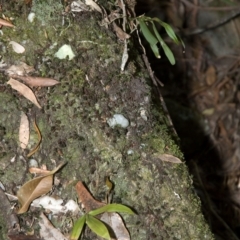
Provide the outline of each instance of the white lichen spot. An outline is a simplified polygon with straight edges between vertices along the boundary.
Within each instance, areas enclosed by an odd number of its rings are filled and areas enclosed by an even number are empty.
[[[34,21],[35,17],[35,13],[31,12],[32,13],[29,13],[28,17],[28,21],[32,23]]]
[[[131,149],[129,149],[127,152],[128,155],[131,155],[135,152]]]
[[[128,119],[127,119],[121,114],[115,114],[114,113],[113,118],[108,119],[107,122],[109,125],[109,126],[113,128],[117,125],[121,126],[123,128],[127,128],[129,126],[129,122]]]
[[[75,54],[74,54],[70,45],[64,44],[63,46],[59,48],[59,49],[55,54],[54,56],[60,59],[64,59],[67,58],[68,55],[69,60],[72,60],[75,56]]]
[[[140,110],[140,116],[141,116],[143,120],[147,121],[148,119],[146,114],[146,110],[142,108]]]
[[[29,162],[28,166],[29,164],[29,168],[33,168],[32,167],[36,168],[40,167],[38,166],[38,162],[34,159],[30,159]]]

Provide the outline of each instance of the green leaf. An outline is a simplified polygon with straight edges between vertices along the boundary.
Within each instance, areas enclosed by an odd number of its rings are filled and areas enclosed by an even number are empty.
[[[107,228],[104,223],[89,214],[87,214],[86,217],[86,223],[90,229],[94,232],[99,236],[109,240],[111,239],[110,235]]]
[[[159,49],[157,45],[156,44],[154,45],[150,45],[151,48],[156,58],[161,58],[160,54],[159,53]]]
[[[90,215],[95,216],[105,212],[121,212],[130,214],[134,214],[134,212],[128,207],[124,205],[120,204],[116,204],[112,203],[114,204],[109,204],[94,210],[90,211],[89,213]]]
[[[155,22],[152,22],[154,34],[155,34],[163,49],[165,54],[172,65],[176,64],[175,63],[175,59],[173,54],[169,47],[168,47],[159,34],[154,23]]]
[[[83,229],[83,227],[85,223],[86,219],[86,215],[84,215],[78,219],[75,223],[72,230],[70,237],[70,240],[75,240],[79,239],[80,236]]]
[[[166,31],[169,37],[177,44],[181,43],[180,42],[174,31],[170,25],[164,22],[157,18],[153,18],[152,20],[156,21],[165,28]]]
[[[139,19],[138,22],[139,20],[140,27],[144,37],[145,37],[145,38],[149,43],[152,50],[154,54],[157,58],[160,58],[159,50],[157,46],[158,41],[155,37],[151,32],[144,21],[144,20]]]
[[[146,24],[143,20],[139,20],[140,27],[143,34],[146,39],[149,43],[151,45],[156,45],[158,41],[150,31]]]
[[[173,54],[169,47],[164,43],[162,46],[163,50],[164,50],[165,54],[172,65],[176,64],[175,63],[175,59]]]

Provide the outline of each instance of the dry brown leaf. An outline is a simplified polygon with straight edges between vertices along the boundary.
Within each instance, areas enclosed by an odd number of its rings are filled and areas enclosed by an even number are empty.
[[[34,121],[34,127],[38,135],[38,142],[33,149],[29,152],[27,156],[28,158],[32,156],[35,152],[37,152],[40,146],[42,140],[42,136],[40,131],[36,122],[36,118]]]
[[[128,231],[125,226],[121,217],[118,213],[104,213],[101,217],[100,219],[104,222],[109,226],[110,226],[114,233],[114,236],[115,234],[117,240],[130,240],[130,236]]]
[[[12,78],[10,78],[10,80],[6,83],[9,84],[10,84],[12,88],[16,90],[26,98],[36,105],[37,107],[41,109],[41,107],[38,102],[34,94],[31,89],[22,83],[21,83],[18,81]]]
[[[211,65],[212,66],[209,66],[205,74],[206,76],[206,82],[209,86],[211,85],[216,81],[217,77],[216,71],[215,67]]]
[[[116,33],[117,37],[121,40],[129,39],[130,37],[130,35],[126,33],[118,26],[117,25],[117,24],[113,22],[113,26],[114,30]]]
[[[27,145],[29,141],[29,123],[27,115],[23,112],[22,111],[21,116],[19,132],[19,136],[20,146],[22,149],[26,149]]]
[[[182,161],[178,158],[172,155],[168,154],[160,154],[156,153],[152,155],[154,156],[153,157],[159,158],[160,160],[168,162],[177,163],[182,163]]]
[[[42,239],[53,240],[67,240],[67,238],[57,229],[53,226],[46,216],[42,213],[40,215],[39,227],[40,225],[40,232],[39,232]]]
[[[16,78],[17,78],[23,81],[30,86],[35,87],[46,87],[53,86],[60,83],[60,82],[56,80],[51,78],[36,77],[26,76],[22,76],[14,75],[11,77]]]
[[[14,27],[14,25],[10,22],[6,20],[0,18],[0,25],[10,27]]]
[[[53,175],[66,163],[62,163],[64,164],[61,164],[55,169],[49,173],[43,176],[35,178],[27,182],[21,187],[17,193],[18,200],[21,206],[20,210],[19,208],[18,214],[24,213],[28,210],[29,206],[33,200],[41,196],[42,195],[47,193],[51,190],[53,182]]]
[[[35,174],[41,175],[46,174],[48,174],[50,171],[38,168],[34,167],[30,167],[28,170],[30,173]]]
[[[80,204],[81,202],[84,206],[83,207],[85,208],[86,212],[88,212],[95,209],[99,208],[103,206],[105,206],[105,204],[94,199],[92,196],[85,187],[81,181],[79,181],[76,185],[76,189],[78,196]]]

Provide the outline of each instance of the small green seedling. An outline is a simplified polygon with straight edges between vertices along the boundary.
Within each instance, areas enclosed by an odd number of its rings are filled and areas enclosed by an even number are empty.
[[[145,38],[150,45],[151,48],[154,54],[157,58],[161,58],[160,57],[159,49],[157,45],[159,42],[160,44],[163,49],[165,54],[172,65],[176,64],[175,63],[175,59],[173,53],[164,41],[158,32],[155,23],[159,23],[165,30],[168,36],[177,44],[181,43],[184,48],[185,48],[185,46],[182,40],[176,36],[171,26],[157,18],[152,18],[144,16],[141,16],[137,18],[138,23],[139,21],[140,28]],[[152,26],[152,27],[151,31],[148,25],[149,24],[149,22]]]
[[[106,239],[110,240],[111,238],[108,230],[105,224],[97,218],[94,216],[107,212],[121,212],[130,214],[134,214],[134,212],[128,207],[121,204],[107,204],[107,205],[91,211],[85,214],[76,221],[73,227],[73,229],[70,238],[72,240],[78,240],[83,230],[83,228],[85,224],[94,232],[99,236]]]

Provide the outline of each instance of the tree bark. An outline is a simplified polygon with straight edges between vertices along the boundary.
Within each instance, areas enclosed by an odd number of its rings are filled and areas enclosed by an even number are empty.
[[[9,77],[2,70],[1,79],[2,85],[0,89],[0,155],[1,181],[8,193],[15,193],[14,187],[22,184],[32,177],[26,170],[28,163],[27,154],[37,142],[37,135],[32,124],[35,118],[42,135],[41,147],[33,156],[41,165],[46,164],[48,169],[53,169],[59,162],[66,161],[67,165],[56,175],[61,184],[56,186],[55,193],[64,200],[75,199],[77,195],[70,183],[75,180],[83,181],[96,199],[103,201],[106,191],[104,179],[108,175],[116,187],[112,202],[126,204],[138,213],[133,216],[123,215],[124,219],[132,239],[214,239],[201,212],[201,204],[194,190],[186,165],[162,161],[160,155],[165,154],[173,155],[183,160],[183,156],[177,144],[176,137],[169,126],[166,114],[160,104],[156,103],[151,79],[132,36],[128,45],[130,57],[124,71],[120,70],[123,46],[109,27],[100,26],[101,15],[95,12],[66,13],[62,15],[63,7],[60,1],[49,0],[46,2],[34,0],[31,11],[25,3],[4,3],[4,14],[8,17],[14,17],[15,28],[4,28],[1,40],[1,57],[5,64],[5,69],[23,62],[35,68],[34,76],[53,78],[60,81],[59,85],[47,88],[32,88],[42,108],[38,109],[26,99],[6,84]],[[18,135],[21,110],[29,116],[31,131],[30,144],[24,152],[19,147]],[[70,45],[75,55],[73,59],[58,59],[54,55],[63,44]],[[119,114],[125,117],[129,123],[128,127],[109,126],[109,119],[113,118],[114,114]],[[16,41],[25,47],[26,51],[21,54],[14,53],[9,45],[9,41]],[[32,23],[26,19],[30,11],[35,13],[36,17]],[[15,155],[15,162],[9,162]]]

